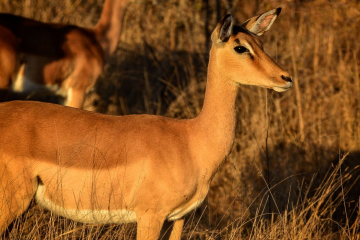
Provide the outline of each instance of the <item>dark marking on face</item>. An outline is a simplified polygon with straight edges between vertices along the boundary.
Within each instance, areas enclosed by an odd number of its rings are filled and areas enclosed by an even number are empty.
[[[243,33],[255,36],[257,36],[251,32],[247,29],[241,26],[233,26],[233,35],[237,35],[237,34],[242,32]]]
[[[253,50],[254,49],[257,47],[261,49],[263,52],[263,48],[262,43],[256,34],[254,34],[245,28],[241,26],[233,26],[233,30],[232,35],[233,36],[235,37],[234,42],[235,44],[240,45],[241,45],[240,41],[236,36],[240,33],[244,34],[251,38],[252,38],[253,41],[247,41],[247,42]]]

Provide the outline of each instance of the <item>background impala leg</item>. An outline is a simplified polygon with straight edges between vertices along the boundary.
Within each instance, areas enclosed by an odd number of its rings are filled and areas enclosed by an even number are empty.
[[[83,101],[85,96],[85,92],[86,91],[77,89],[71,88],[68,91],[66,99],[64,105],[76,108],[81,108],[83,104]]]

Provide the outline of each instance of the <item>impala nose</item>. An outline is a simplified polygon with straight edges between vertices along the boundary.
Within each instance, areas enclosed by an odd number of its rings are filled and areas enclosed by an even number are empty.
[[[292,82],[292,80],[291,76],[286,76],[282,75],[281,77],[284,81],[291,82]]]

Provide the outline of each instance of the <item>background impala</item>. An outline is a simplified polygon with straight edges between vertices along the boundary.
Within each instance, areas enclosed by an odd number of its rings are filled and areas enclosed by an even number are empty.
[[[0,90],[3,92],[1,98],[6,99],[7,95],[5,91],[11,88],[16,92],[23,92],[29,95],[46,92],[53,92],[64,97],[64,105],[78,108],[82,107],[85,95],[93,88],[97,79],[103,70],[104,63],[109,61],[110,55],[115,51],[121,31],[123,16],[129,0],[106,0],[98,23],[92,28],[82,28],[74,25],[49,23],[42,22],[16,15],[0,13],[0,26],[6,29],[0,29],[0,34],[5,35],[7,29],[11,31],[12,37],[6,36],[6,39],[13,41],[15,48],[7,44],[0,44],[0,50],[8,55],[7,65],[0,64]],[[19,72],[17,67],[21,62],[21,66]],[[13,59],[14,54],[17,58]]]

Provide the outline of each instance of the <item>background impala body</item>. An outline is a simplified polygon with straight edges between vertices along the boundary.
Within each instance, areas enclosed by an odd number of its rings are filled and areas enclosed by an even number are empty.
[[[104,64],[116,49],[121,29],[123,17],[128,0],[106,0],[99,22],[94,28],[84,28],[73,25],[45,23],[30,19],[10,14],[0,14],[0,26],[7,28],[17,39],[19,45],[18,52],[24,64],[21,68],[19,73],[13,86],[13,91],[29,93],[47,90],[61,95],[65,97],[64,105],[80,108],[82,106],[85,94],[93,87],[97,79],[102,72]],[[8,77],[4,76],[0,76],[0,87],[4,90],[9,89],[11,84]],[[12,70],[7,66],[0,65],[0,74]],[[5,51],[9,50],[8,45],[0,45],[0,51]]]
[[[4,101],[7,99],[11,82],[15,80],[18,71],[20,61],[19,57],[18,46],[18,40],[11,31],[4,27],[0,26],[0,82],[0,102]]]
[[[212,35],[213,46],[210,52],[208,71],[208,78],[203,109],[197,118],[182,120],[146,115],[109,116],[46,103],[26,102],[12,102],[0,104],[0,178],[0,229],[4,229],[15,217],[24,212],[33,197],[42,206],[58,214],[77,221],[92,223],[118,223],[137,222],[137,239],[158,239],[164,220],[176,220],[171,236],[172,239],[179,239],[185,215],[200,205],[208,193],[211,181],[219,166],[231,150],[234,138],[235,122],[235,102],[239,84],[250,84],[269,88],[279,91],[284,91],[293,86],[289,74],[281,68],[263,51],[257,36],[268,30],[281,10],[275,9],[250,19],[241,26],[234,26],[232,17],[228,15],[219,23]]]

